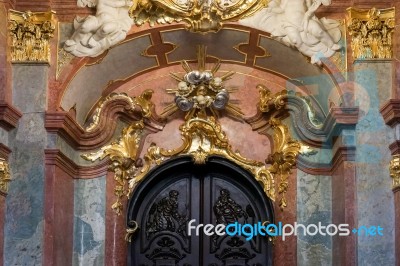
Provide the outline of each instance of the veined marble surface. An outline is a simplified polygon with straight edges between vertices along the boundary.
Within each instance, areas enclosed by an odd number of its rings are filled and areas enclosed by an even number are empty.
[[[79,179],[75,181],[74,214],[74,240],[73,265],[78,266],[93,266],[104,265],[105,222],[106,182],[106,176],[94,179]]]

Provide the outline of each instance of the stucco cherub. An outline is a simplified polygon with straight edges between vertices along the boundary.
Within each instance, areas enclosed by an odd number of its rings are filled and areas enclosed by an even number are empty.
[[[74,25],[75,31],[71,38],[65,42],[64,49],[74,55],[79,57],[86,56],[94,57],[99,55],[112,46],[125,39],[128,32],[133,24],[133,20],[129,16],[128,10],[133,3],[133,0],[96,0],[92,1],[88,0],[78,0],[78,5],[81,6],[97,7],[96,16],[91,15],[85,18],[76,17],[74,21]]]
[[[253,16],[241,21],[242,24],[269,32],[273,38],[289,46],[294,46],[302,53],[310,57],[313,64],[321,64],[321,58],[325,57],[327,58],[333,55],[333,54],[342,47],[338,43],[341,37],[341,33],[338,27],[339,23],[333,20],[324,18],[320,19],[315,16],[316,10],[322,5],[327,6],[331,4],[331,0],[272,0],[266,8],[257,13]]]

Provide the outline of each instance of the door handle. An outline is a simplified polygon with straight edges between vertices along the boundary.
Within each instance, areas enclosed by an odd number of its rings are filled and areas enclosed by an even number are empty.
[[[268,239],[274,246],[275,242],[276,236],[274,236],[268,235]],[[265,221],[261,224],[266,227],[267,226],[272,223],[269,221]],[[269,228],[269,233],[275,233],[275,230],[271,228],[270,230]],[[266,233],[267,233],[266,229],[265,232]]]
[[[128,226],[126,230],[125,241],[126,241],[130,243],[132,242],[132,238],[135,233],[139,228],[139,227],[136,221],[132,220],[128,222]]]

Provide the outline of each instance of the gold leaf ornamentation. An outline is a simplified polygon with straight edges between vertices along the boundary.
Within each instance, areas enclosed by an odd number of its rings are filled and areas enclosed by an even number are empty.
[[[129,192],[126,187],[126,183],[135,178],[135,176],[141,166],[141,159],[137,159],[139,149],[143,134],[144,125],[143,121],[138,121],[123,129],[121,138],[117,141],[103,147],[97,152],[82,155],[83,158],[90,161],[102,160],[107,157],[110,158],[111,162],[109,169],[114,172],[114,178],[116,182],[114,193],[117,197],[117,201],[111,206],[119,216],[122,213],[123,207],[120,199],[125,195],[129,196]]]
[[[136,97],[131,97],[124,93],[112,93],[101,101],[95,111],[93,116],[92,121],[86,129],[87,132],[91,132],[95,130],[95,129],[99,124],[101,115],[102,115],[105,106],[110,102],[118,100],[123,100],[129,103],[129,107],[124,108],[128,111],[133,111],[137,109],[135,108],[140,108],[141,113],[143,117],[148,118],[152,115],[152,109],[154,105],[151,101],[153,90],[146,89],[140,96]]]
[[[398,154],[396,155],[394,155],[390,163],[389,169],[390,171],[390,175],[392,179],[393,182],[392,187],[393,190],[396,189],[400,188],[400,155]]]
[[[190,31],[203,33],[210,32],[216,32],[221,28],[224,22],[232,21],[236,21],[250,16],[261,9],[267,6],[269,0],[234,0],[212,1],[182,0],[153,0],[143,1],[135,1],[130,9],[129,13],[135,24],[139,26],[147,22],[152,26],[156,24],[163,24],[182,21],[186,23],[187,27]]]
[[[9,24],[8,28],[9,32],[11,49],[11,60],[15,63],[21,62],[40,63],[50,63],[50,39],[53,38],[56,27],[55,12],[52,11],[48,12],[30,12],[32,11],[21,12],[13,10],[9,10]]]
[[[0,158],[0,192],[7,194],[8,192],[8,186],[11,179],[10,171],[8,163],[4,159]]]
[[[351,46],[354,59],[371,59],[375,58],[380,59],[388,59],[393,57],[393,34],[395,26],[395,8],[381,9],[373,8],[369,10],[350,8],[348,8],[348,18],[347,25],[351,38]]]

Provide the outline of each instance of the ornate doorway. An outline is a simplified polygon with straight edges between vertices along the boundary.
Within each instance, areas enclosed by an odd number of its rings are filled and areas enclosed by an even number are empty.
[[[142,266],[159,265],[199,266],[246,265],[256,266],[272,265],[272,243],[264,236],[257,235],[247,242],[245,236],[206,236],[201,228],[199,235],[195,235],[196,229],[191,230],[191,235],[188,234],[188,221],[195,219],[192,225],[207,224],[228,224],[237,222],[241,224],[253,224],[266,221],[273,222],[273,210],[271,202],[265,195],[260,186],[247,171],[227,160],[219,157],[210,157],[205,165],[194,165],[191,157],[182,157],[172,160],[154,169],[142,183],[138,186],[129,203],[127,221],[136,221],[140,228],[129,245],[128,265]]]

